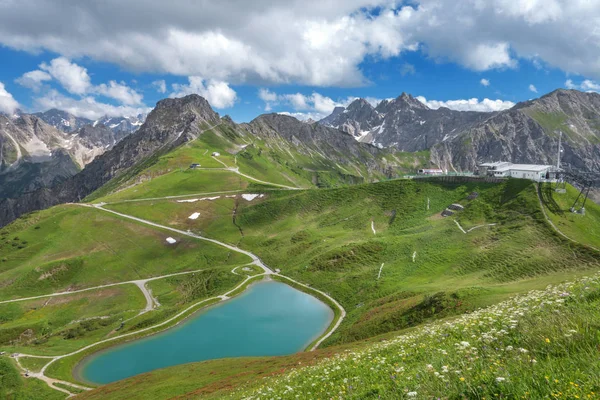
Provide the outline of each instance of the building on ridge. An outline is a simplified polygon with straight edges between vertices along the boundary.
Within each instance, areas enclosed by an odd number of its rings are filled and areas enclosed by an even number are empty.
[[[548,165],[524,164],[515,164],[508,162],[492,162],[490,163],[483,163],[478,165],[478,172],[480,176],[503,177],[509,177],[523,179],[528,179],[537,182],[547,182],[556,180],[559,176],[560,171],[556,166]]]

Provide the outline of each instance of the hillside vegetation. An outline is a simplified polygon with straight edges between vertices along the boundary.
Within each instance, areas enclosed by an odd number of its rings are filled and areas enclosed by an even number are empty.
[[[511,179],[495,184],[472,178],[388,180],[386,172],[359,164],[361,154],[344,166],[326,161],[314,150],[300,151],[266,136],[253,138],[239,126],[222,123],[193,140],[142,165],[92,194],[87,205],[64,205],[31,214],[0,230],[0,302],[0,351],[56,356],[74,351],[92,343],[155,326],[201,300],[224,294],[246,279],[231,270],[250,261],[249,257],[184,234],[194,233],[251,251],[275,271],[329,294],[344,307],[347,317],[316,353],[277,358],[213,361],[152,372],[82,394],[82,398],[149,398],[168,398],[175,395],[203,396],[270,397],[256,377],[287,372],[289,368],[316,363],[313,370],[305,370],[265,384],[281,397],[310,392],[318,397],[397,398],[416,391],[415,396],[435,397],[447,386],[459,397],[488,397],[496,393],[481,372],[495,362],[512,364],[506,371],[518,375],[517,358],[503,358],[496,352],[480,361],[468,348],[450,350],[454,342],[439,341],[439,335],[473,344],[470,317],[455,317],[505,301],[513,296],[595,272],[600,266],[597,251],[562,237],[545,221],[536,186],[529,181]],[[558,206],[551,214],[552,221],[578,242],[596,245],[597,205],[578,219],[560,211],[573,195],[572,189],[562,199],[552,192],[543,197],[546,209],[552,198]],[[72,370],[83,357],[111,344],[107,344],[57,361],[45,372],[47,376],[73,382]],[[525,319],[514,327],[514,344],[502,342],[503,348],[532,340],[541,328]],[[591,324],[584,311],[598,303],[593,295],[588,302],[573,303],[574,331]],[[149,307],[144,293],[130,281],[184,272],[191,274],[164,277],[145,284],[160,307]],[[467,353],[475,364],[471,373],[460,367],[459,383],[448,380],[452,362],[464,361]],[[425,378],[418,363],[402,365],[401,353],[411,350],[410,357],[422,361],[430,356],[432,379]],[[94,205],[183,231],[178,233],[95,209]],[[574,354],[586,363],[592,355],[584,351],[595,339],[584,335]],[[89,288],[94,290],[10,303],[6,300]],[[348,356],[340,354],[362,354],[355,362],[360,381],[350,382]],[[516,303],[506,303],[486,311],[504,318]],[[328,369],[334,386],[319,384],[314,376]],[[399,371],[368,372],[372,362],[389,368],[386,359]],[[21,358],[27,369],[38,370],[44,365],[35,358]],[[409,166],[411,159],[391,154],[378,154]],[[551,354],[547,365],[536,359],[545,368],[565,361]],[[458,322],[425,328],[419,326],[439,320]],[[405,370],[414,379],[413,384],[398,378]],[[305,380],[324,392],[313,392],[303,384]],[[579,380],[589,395],[591,380]],[[377,380],[389,373],[395,376],[391,382]],[[447,217],[440,216],[449,206],[455,212]],[[448,351],[448,360],[433,353]],[[340,375],[331,371],[340,361]],[[527,352],[541,351],[531,343]],[[516,386],[506,393],[517,393],[522,388]],[[474,313],[486,321],[489,314]],[[467,390],[459,385],[472,381]],[[488,324],[483,329],[502,329]],[[377,179],[381,182],[356,184]],[[373,344],[386,339],[386,345]],[[231,391],[240,385],[244,391]]]
[[[418,324],[427,320],[461,313],[505,299],[509,295],[577,274],[598,264],[596,255],[589,250],[562,240],[546,223],[539,207],[535,186],[528,181],[512,180],[502,184],[485,184],[480,182],[444,183],[433,180],[398,180],[337,189],[296,192],[284,191],[268,191],[263,198],[247,201],[239,198],[224,198],[194,203],[180,203],[175,200],[112,204],[109,208],[167,225],[187,229],[255,251],[271,268],[278,268],[286,275],[325,291],[339,301],[346,309],[348,316],[340,328],[325,344],[329,345],[354,341]],[[463,203],[465,209],[448,218],[442,218],[439,213],[452,203]],[[197,210],[207,218],[190,221],[186,216]],[[476,191],[479,196],[471,201],[466,198]],[[461,231],[456,221],[466,230],[476,228],[466,234]]]

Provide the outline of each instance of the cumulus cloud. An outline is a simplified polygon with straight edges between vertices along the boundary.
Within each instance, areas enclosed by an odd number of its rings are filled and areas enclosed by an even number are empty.
[[[547,0],[416,0],[399,7],[397,0],[292,0],[285,2],[270,0],[232,0],[193,2],[185,0],[162,1],[148,0],[141,7],[138,1],[81,2],[76,8],[68,7],[67,0],[0,1],[0,43],[14,48],[32,51],[44,49],[72,58],[86,56],[96,60],[112,62],[130,70],[168,73],[183,76],[194,76],[234,83],[296,83],[325,86],[347,86],[367,83],[360,66],[366,58],[383,59],[398,56],[403,52],[422,51],[435,60],[454,62],[477,71],[516,67],[519,58],[534,60],[585,76],[600,77],[600,31],[598,27],[600,12],[597,1]],[[74,85],[71,89],[82,91],[81,86]]]
[[[76,116],[94,120],[106,115],[111,117],[126,116],[135,116],[142,113],[147,113],[152,110],[147,107],[141,107],[119,106],[98,102],[93,96],[88,96],[77,99],[70,97],[64,95],[55,90],[51,90],[41,97],[35,99],[35,108],[45,110],[55,108],[63,110]]]
[[[442,107],[446,107],[453,110],[464,111],[473,111],[486,112],[499,111],[511,108],[516,104],[510,101],[485,99],[481,100],[475,98],[443,101],[433,100],[428,100],[422,96],[418,96],[417,99],[430,108],[435,109]]]
[[[480,84],[483,86],[488,87],[490,85],[490,81],[487,79],[483,78],[480,80]]]
[[[5,88],[4,84],[0,81],[0,112],[8,114],[12,114],[19,106],[18,102],[13,98],[12,94],[8,92]]]
[[[52,60],[49,64],[45,63],[40,64],[40,69],[45,71],[55,79],[69,92],[73,94],[83,95],[92,87],[91,79],[87,71],[87,69],[69,61],[69,60],[64,57],[59,57]]]
[[[594,81],[588,79],[584,80],[579,84],[574,83],[573,80],[569,79],[565,82],[565,87],[569,89],[574,89],[591,92],[600,92],[600,84]]]
[[[156,91],[162,94],[166,93],[167,89],[165,80],[157,80],[152,82],[152,87],[153,85],[156,90]]]
[[[15,80],[18,84],[31,89],[35,91],[39,91],[44,82],[49,81],[52,79],[51,75],[44,71],[38,70],[34,70],[24,74],[20,77]]]
[[[191,94],[197,94],[203,97],[214,107],[219,109],[232,107],[235,103],[237,99],[237,93],[225,82],[210,79],[206,81],[202,78],[197,76],[190,76],[188,79],[188,84],[172,84],[173,92],[169,97],[182,97]]]
[[[535,85],[531,84],[529,86],[529,90],[534,93],[538,93],[538,91]]]
[[[120,102],[125,105],[141,105],[143,96],[137,92],[133,89],[127,86],[124,82],[118,83],[113,80],[106,84],[101,84],[94,88],[94,92],[104,96],[112,98]]]
[[[58,57],[47,63],[43,62],[39,65],[40,69],[28,72],[22,75],[16,82],[35,91],[39,92],[45,82],[57,81],[68,93],[82,97],[77,99],[62,95],[47,85],[45,91],[40,98],[33,100],[39,108],[57,108],[65,111],[74,110],[73,114],[77,116],[96,115],[106,109],[106,114],[112,116],[123,115],[117,113],[117,109],[128,113],[134,109],[126,106],[138,106],[144,109],[143,96],[123,82],[111,81],[97,85],[92,84],[90,76],[86,68],[79,65],[64,57]],[[95,100],[93,96],[102,96],[116,100],[126,107],[109,105]]]

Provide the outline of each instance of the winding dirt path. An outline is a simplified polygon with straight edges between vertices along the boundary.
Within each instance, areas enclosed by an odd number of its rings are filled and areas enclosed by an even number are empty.
[[[70,291],[58,292],[50,294],[43,295],[31,297],[0,301],[0,305],[1,304],[25,301],[51,297],[61,296],[75,294],[99,289],[121,285],[133,284],[139,287],[146,297],[145,289],[140,287],[139,283],[143,283],[142,287],[148,282],[161,279],[180,275],[191,274],[202,271],[204,270],[195,270],[193,271],[188,271],[158,276],[140,280],[136,280],[126,281],[91,287],[78,290]]]

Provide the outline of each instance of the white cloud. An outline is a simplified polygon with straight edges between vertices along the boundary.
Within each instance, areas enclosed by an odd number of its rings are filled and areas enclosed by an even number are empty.
[[[89,57],[95,60],[115,63],[129,70],[159,72],[236,83],[296,83],[323,86],[361,85],[367,82],[360,68],[365,59],[385,59],[420,49],[434,60],[454,62],[477,71],[516,67],[519,58],[533,60],[570,72],[592,77],[600,77],[600,8],[597,1],[547,0],[418,0],[407,2],[388,0],[293,0],[282,2],[273,0],[171,1],[147,0],[141,7],[138,1],[83,2],[76,8],[58,7],[55,0],[0,1],[0,43],[13,48],[33,51],[43,49],[59,53],[68,58]],[[82,87],[73,86],[74,93],[81,94]],[[146,23],[152,17],[154,24]]]
[[[308,112],[309,113],[283,111],[278,113],[279,114],[291,116],[301,121],[306,121],[310,119],[314,121],[317,121],[325,117],[324,115],[318,113],[314,113]]]
[[[418,96],[417,99],[430,108],[435,109],[442,107],[446,107],[453,110],[464,111],[473,111],[486,112],[499,111],[511,108],[516,104],[514,102],[501,100],[491,100],[486,98],[481,101],[476,98],[443,101],[433,100],[428,100],[422,96]]]
[[[265,102],[273,102],[277,101],[277,94],[267,89],[263,88],[260,88],[258,92],[258,97]]]
[[[584,80],[580,86],[582,90],[589,91],[600,91],[600,84],[590,80]]]
[[[152,82],[152,85],[155,87],[156,91],[162,94],[166,93],[167,89],[165,80],[157,80]]]
[[[306,110],[310,108],[309,103],[310,102],[314,104],[312,98],[307,97],[300,93],[293,94],[287,94],[281,95],[284,101],[288,103],[296,110]]]
[[[39,70],[35,70],[26,73],[21,76],[15,80],[18,84],[31,89],[35,91],[39,91],[44,81],[49,81],[52,79],[51,75],[44,71]]]
[[[203,97],[214,107],[219,109],[232,107],[235,103],[237,99],[237,93],[225,82],[210,79],[206,81],[202,78],[197,76],[190,76],[188,79],[189,84],[172,84],[173,90],[169,97],[182,97],[191,94],[197,94]]]
[[[104,96],[112,98],[120,102],[125,105],[141,105],[143,96],[137,92],[133,89],[127,86],[124,82],[118,83],[114,81],[109,81],[108,85],[106,84],[101,84],[94,88],[94,92]]]
[[[70,93],[81,95],[85,94],[92,86],[90,77],[87,72],[87,69],[69,61],[69,60],[64,57],[59,57],[52,60],[50,64],[42,63],[40,66],[41,70],[45,71],[51,75],[55,79]]]
[[[581,84],[577,84],[572,81],[574,80],[568,79],[565,83],[565,87],[569,89],[574,89],[591,92],[600,92],[600,84],[594,81],[587,79],[582,81]]]
[[[483,86],[488,87],[490,85],[490,81],[487,79],[483,78],[480,80],[480,84]]]
[[[534,93],[538,93],[538,91],[535,85],[531,84],[529,86],[529,90]]]
[[[12,114],[19,106],[18,102],[13,98],[12,94],[8,92],[5,88],[4,84],[0,81],[0,112],[8,114]]]
[[[114,117],[121,116],[135,116],[142,113],[148,113],[152,109],[145,107],[115,106],[110,104],[99,102],[94,98],[90,96],[77,99],[66,96],[61,94],[55,90],[51,90],[40,98],[35,99],[35,105],[37,109],[44,110],[55,108],[68,112],[76,116],[94,120],[106,115]]]

